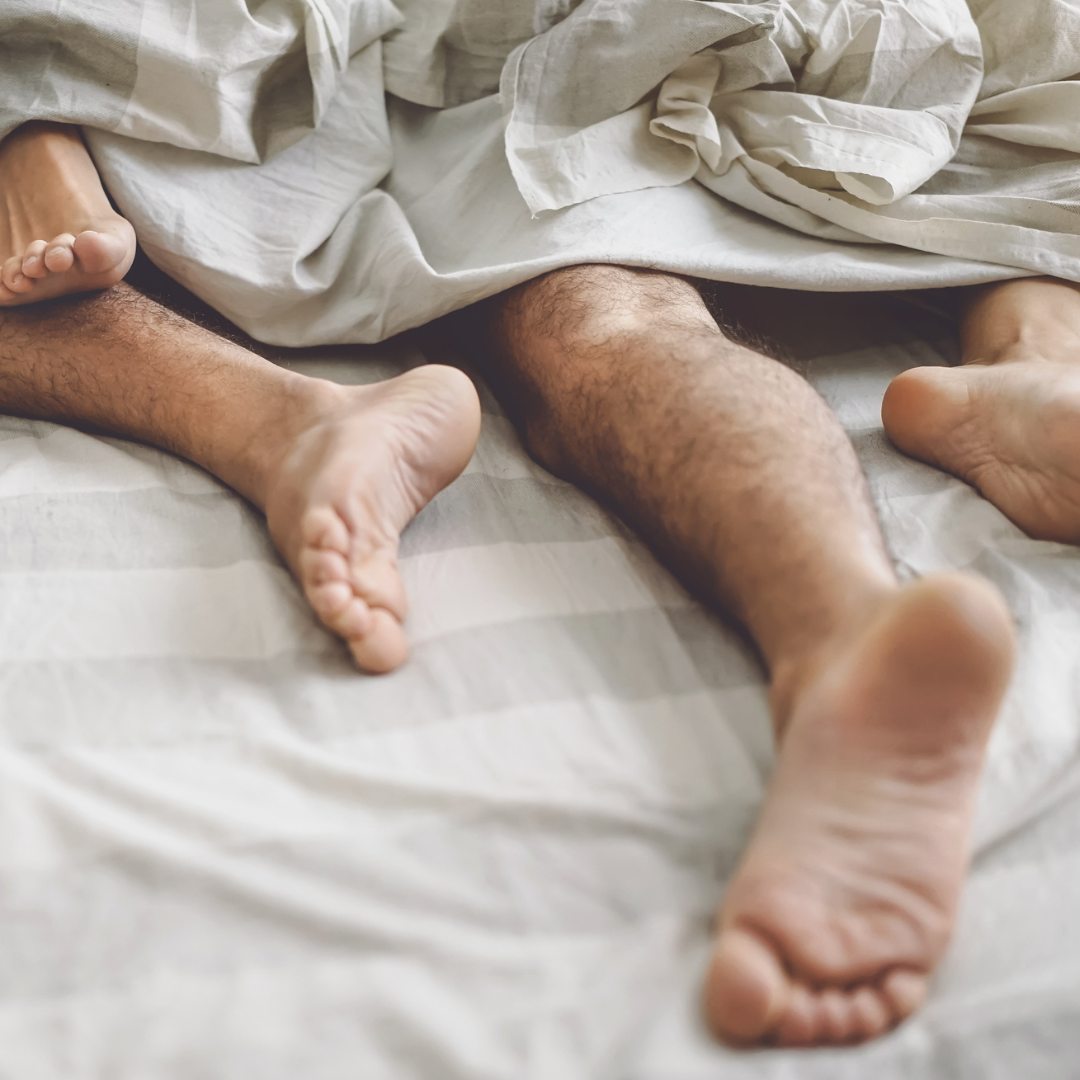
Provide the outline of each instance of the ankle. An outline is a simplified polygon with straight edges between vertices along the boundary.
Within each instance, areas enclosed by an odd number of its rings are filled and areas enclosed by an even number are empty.
[[[238,432],[218,449],[213,464],[202,463],[261,510],[265,510],[267,495],[281,473],[300,438],[317,425],[338,412],[366,388],[346,387],[326,380],[310,378],[282,369],[271,394],[265,395],[261,404],[253,404],[250,414],[251,421],[243,432]]]
[[[769,696],[775,741],[779,746],[791,717],[798,704],[829,667],[859,639],[869,626],[902,590],[898,583],[874,588],[836,613],[828,625],[816,628],[815,633],[804,633],[786,644],[775,658],[770,658],[771,683]]]
[[[1048,278],[1014,280],[981,288],[969,299],[960,320],[963,364],[990,365],[1012,361],[1061,360],[1063,355],[1080,355],[1080,288],[1071,283]]]

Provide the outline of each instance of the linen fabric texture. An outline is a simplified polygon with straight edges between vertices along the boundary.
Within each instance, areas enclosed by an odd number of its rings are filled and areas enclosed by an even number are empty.
[[[735,4],[698,0],[411,0],[185,0],[124,0],[118,5],[15,0],[0,15],[0,39],[12,62],[3,66],[0,133],[33,116],[81,123],[111,192],[153,260],[246,329],[279,344],[378,340],[561,265],[614,261],[721,280],[821,290],[884,289],[952,285],[1039,272],[1080,281],[1080,0],[762,0]]]

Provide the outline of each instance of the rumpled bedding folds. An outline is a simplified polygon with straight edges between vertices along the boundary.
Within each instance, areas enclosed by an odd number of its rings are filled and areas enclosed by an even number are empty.
[[[950,255],[982,259],[1075,279],[1080,268],[1080,83],[1072,81],[1080,72],[1080,6],[1055,0],[764,0],[760,3],[711,3],[700,0],[589,0],[560,25],[515,49],[502,80],[509,159],[520,189],[533,211],[550,210],[604,194],[696,180],[726,199],[798,230],[838,240],[872,239]]]
[[[0,12],[0,135],[30,117],[80,122],[112,193],[155,261],[254,335],[284,345],[378,340],[561,265],[610,260],[722,280],[820,290],[882,289],[952,285],[1039,272],[1080,281],[1080,0],[467,0],[119,0],[11,0]]]
[[[315,130],[336,94],[351,57],[403,22],[391,0],[270,0],[250,3],[236,0],[7,0],[0,10],[0,139],[25,120],[73,122],[134,138],[219,155],[239,162],[260,163]]]

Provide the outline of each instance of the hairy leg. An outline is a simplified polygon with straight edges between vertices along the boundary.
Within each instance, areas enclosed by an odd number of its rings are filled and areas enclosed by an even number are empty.
[[[972,806],[986,743],[1010,670],[1013,632],[1001,601],[988,585],[964,575],[944,576],[899,589],[853,449],[820,397],[787,367],[724,337],[690,284],[669,276],[610,267],[578,267],[547,276],[512,291],[495,306],[489,374],[541,463],[598,495],[639,530],[680,577],[747,625],[770,667],[778,762],[756,832],[725,899],[706,997],[707,1015],[720,1034],[734,1041],[810,1045],[856,1041],[879,1034],[915,1009],[947,942],[965,869]]]
[[[1031,537],[1073,544],[1080,543],[1080,285],[1046,278],[1016,280],[972,290],[963,309],[961,324],[962,366],[955,368],[917,368],[900,375],[889,387],[881,410],[889,438],[905,453],[943,469],[970,483]]]
[[[347,387],[294,374],[177,316],[123,284],[98,295],[0,311],[0,412],[55,421],[150,443],[194,461],[224,481],[266,513],[271,536],[323,623],[347,641],[359,666],[372,672],[391,670],[405,659],[407,647],[402,625],[407,607],[396,564],[399,532],[426,503],[461,472],[471,456],[479,432],[479,405],[471,381],[455,369],[432,365],[372,386]]]
[[[77,128],[68,125],[36,122],[23,125],[0,143],[0,306],[18,306],[58,296],[107,288],[119,282],[130,268],[135,252],[135,234],[130,224],[113,210]]]

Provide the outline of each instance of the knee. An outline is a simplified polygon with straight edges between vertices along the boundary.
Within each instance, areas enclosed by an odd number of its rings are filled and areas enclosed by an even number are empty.
[[[694,285],[672,274],[608,264],[589,264],[563,268],[526,283],[508,292],[502,299],[497,322],[501,336],[508,345],[544,340],[574,355],[588,352],[599,344],[605,351],[620,343],[654,335],[663,323],[674,318],[683,326],[698,324],[717,329]]]
[[[572,468],[584,432],[594,429],[599,416],[609,414],[613,408],[633,410],[639,404],[638,375],[673,352],[695,352],[701,337],[720,334],[693,285],[669,274],[604,265],[566,267],[518,287],[495,300],[486,376],[517,426],[531,455],[554,474],[573,481]]]

